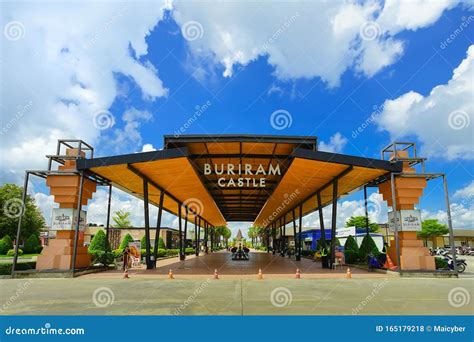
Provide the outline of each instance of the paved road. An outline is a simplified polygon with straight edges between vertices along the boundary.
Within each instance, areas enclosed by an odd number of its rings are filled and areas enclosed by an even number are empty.
[[[256,280],[240,279],[224,280],[202,279],[197,280],[185,279],[109,279],[105,278],[95,279],[82,278],[70,279],[10,279],[0,280],[0,314],[43,315],[170,315],[178,314],[187,315],[347,315],[357,314],[368,315],[374,314],[389,315],[456,315],[473,313],[473,279],[429,279],[399,278],[310,279],[272,279]]]

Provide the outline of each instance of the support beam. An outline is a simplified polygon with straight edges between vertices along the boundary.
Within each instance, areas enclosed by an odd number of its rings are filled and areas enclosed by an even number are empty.
[[[200,250],[200,244],[201,228],[202,223],[201,221],[201,217],[199,217],[198,223],[197,240],[197,247],[196,256],[199,256]]]
[[[23,188],[22,199],[22,204],[20,216],[19,215],[18,221],[17,232],[15,246],[15,251],[13,260],[12,271],[11,270],[13,276],[14,273],[16,268],[18,257],[18,253],[20,241],[21,231],[22,220],[26,210],[25,202],[26,200],[27,192],[29,177],[29,173],[25,172],[24,184]]]
[[[336,178],[333,182],[333,191],[332,212],[331,233],[331,250],[330,267],[332,268],[335,261],[335,248],[336,236],[337,212],[337,206],[338,184],[338,179]]]
[[[178,203],[178,212],[179,230],[179,254],[180,260],[184,260],[182,258],[182,244],[183,246],[182,239],[182,220],[181,205],[182,204]]]
[[[321,237],[322,242],[325,246],[326,241],[325,232],[325,227],[323,213],[323,208],[322,206],[321,195],[319,191],[317,194],[318,208],[320,225]]]
[[[396,248],[397,260],[398,270],[400,274],[402,274],[401,259],[399,245],[399,239],[397,217],[397,206],[395,188],[395,174],[391,172],[391,182],[392,204],[392,209],[394,214],[395,220],[394,231]]]
[[[368,208],[367,190],[367,185],[364,185],[364,198],[365,216],[366,234],[369,235],[369,225]]]
[[[79,192],[77,210],[77,220],[75,229],[74,242],[73,250],[72,263],[72,273],[74,277],[74,275],[76,264],[77,251],[79,235],[79,230],[81,214],[82,204],[83,182],[84,184],[84,173],[80,171]]]
[[[293,226],[294,241],[295,251],[295,257],[297,261],[298,259],[298,255],[297,257],[298,252],[297,237],[296,220],[296,213],[294,209],[292,210]]]
[[[158,256],[159,243],[161,226],[163,207],[164,195],[164,191],[160,191],[160,197],[159,202],[157,219],[155,235],[154,250],[154,255],[155,267],[156,269],[156,265]]]
[[[110,222],[111,203],[112,193],[112,186],[110,183],[109,187],[108,200],[107,208],[106,227],[106,237],[105,241],[106,245],[105,244],[106,253],[104,256],[104,262],[103,262],[105,265],[105,260],[107,257],[107,253],[109,252],[110,246],[109,238]]]
[[[298,261],[302,260],[301,259],[302,251],[302,245],[301,241],[302,233],[302,227],[303,207],[304,206],[300,205],[299,212],[299,233],[297,241],[298,241],[298,253],[296,259]]]
[[[443,173],[442,179],[443,177],[443,182],[445,197],[446,208],[447,214],[449,232],[449,236],[451,251],[452,259],[454,267],[454,272],[457,276],[458,274],[458,268],[456,267],[457,263],[456,249],[454,243],[454,236],[452,224],[452,221],[450,205],[448,187],[446,177]]]
[[[145,257],[146,263],[146,269],[152,269],[153,267],[150,256],[151,256],[150,235],[149,212],[149,202],[148,185],[148,181],[145,179],[143,179],[143,183],[144,211],[145,236],[145,243],[146,253]]]
[[[187,207],[185,207],[185,212],[184,229],[183,247],[183,261],[186,257],[186,249],[187,231],[188,223],[189,211]]]

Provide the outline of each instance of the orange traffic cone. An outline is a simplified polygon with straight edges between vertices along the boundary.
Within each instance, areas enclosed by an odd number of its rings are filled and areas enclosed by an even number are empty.
[[[299,268],[298,269],[297,267],[296,272],[295,278],[300,279],[301,278],[301,274]]]
[[[214,274],[214,279],[219,279],[219,276],[216,268]]]
[[[170,269],[168,275],[168,279],[174,279],[174,275],[172,269]]]
[[[394,265],[389,255],[387,253],[386,257],[386,261],[383,267],[389,270],[396,270],[397,268],[398,267]]]
[[[348,269],[347,267],[346,278],[351,279],[352,277],[351,271],[349,267]]]
[[[123,279],[129,279],[129,276],[128,271],[129,270],[125,269],[123,275]]]
[[[259,269],[258,275],[258,279],[261,280],[265,279],[263,277],[263,275],[261,269]]]

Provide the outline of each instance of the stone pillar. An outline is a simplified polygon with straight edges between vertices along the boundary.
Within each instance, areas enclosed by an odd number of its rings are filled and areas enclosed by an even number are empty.
[[[406,178],[395,177],[395,190],[396,208],[393,207],[392,198],[391,181],[389,180],[379,185],[379,191],[382,195],[384,200],[392,207],[394,211],[405,210],[414,210],[415,205],[419,203],[419,199],[423,195],[423,191],[427,184],[426,180],[423,176]],[[424,247],[423,240],[418,239],[415,231],[398,231],[399,242],[401,270],[435,270],[435,263],[434,258],[430,254],[428,248]],[[392,240],[387,252],[394,264],[398,266],[397,254],[394,240]],[[403,173],[416,173],[415,169],[409,166],[408,161],[403,161]],[[397,151],[398,158],[408,158],[408,151]]]
[[[52,269],[69,270],[72,268],[72,259],[74,247],[75,224],[73,219],[77,214],[77,210],[79,199],[80,175],[66,175],[56,174],[47,176],[46,183],[50,190],[50,194],[54,196],[54,201],[59,204],[59,208],[64,209],[69,209],[71,213],[70,219],[72,224],[68,229],[56,231],[56,238],[49,240],[49,244],[43,248],[41,255],[37,257],[36,270]],[[91,257],[88,253],[87,247],[83,247],[84,241],[84,232],[80,230],[78,238],[76,262],[76,268],[85,268],[89,266],[91,261]],[[83,193],[81,201],[81,205],[87,205],[88,200],[92,198],[92,194],[96,191],[96,183],[85,177],[83,184]],[[69,172],[76,171],[76,160],[72,159],[66,159],[65,164],[58,167],[58,171]],[[78,156],[78,149],[68,149],[65,153],[69,156]],[[85,157],[83,151],[80,156]]]

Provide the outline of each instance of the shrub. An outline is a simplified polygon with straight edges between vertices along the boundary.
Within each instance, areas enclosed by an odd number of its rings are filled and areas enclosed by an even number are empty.
[[[120,258],[122,256],[123,252],[123,250],[119,248],[120,249],[116,249],[112,251],[112,254],[114,258]]]
[[[330,241],[319,239],[317,242],[316,250],[319,251],[323,248],[326,248],[324,249],[328,250],[329,242]]]
[[[161,249],[166,249],[166,247],[164,242],[162,238],[160,236],[158,243],[158,248]]]
[[[344,245],[344,250],[349,250],[358,252],[359,250],[358,244],[357,243],[353,236],[349,235],[346,240],[345,244]]]
[[[0,254],[4,255],[7,254],[8,250],[13,249],[13,243],[9,235],[5,235],[0,241]]]
[[[365,235],[361,244],[359,251],[359,256],[360,260],[364,261],[368,260],[367,259],[368,254],[372,253],[375,255],[381,254],[380,253],[373,239],[370,235]]]
[[[24,251],[29,254],[36,253],[37,248],[41,246],[38,236],[35,234],[31,234],[26,241],[24,245]]]
[[[168,254],[167,253],[166,249],[159,248],[157,253],[157,257],[164,257]]]
[[[358,261],[359,253],[356,251],[352,250],[348,249],[350,250],[344,250],[345,260],[345,262],[349,264],[353,264],[357,262]]]
[[[144,257],[147,255],[146,250],[146,248],[142,248],[141,251],[141,256]],[[150,255],[153,255],[154,251],[153,253],[153,248],[150,248]]]
[[[36,262],[19,262],[21,263],[17,263],[16,268],[17,271],[33,269],[37,268],[36,267]],[[12,264],[11,262],[9,263],[0,263],[0,275],[10,275],[11,273],[12,268]]]
[[[43,247],[44,246],[37,246],[35,249],[35,253],[40,254],[41,254]]]
[[[10,249],[9,251],[8,249],[7,256],[14,256],[15,252],[15,250],[14,249]],[[23,250],[22,249],[18,249],[18,254],[19,256],[23,254]]]
[[[96,251],[89,251],[89,252],[92,256],[92,262],[93,264],[100,263],[104,265],[108,265],[113,263],[114,261],[114,255],[112,252],[100,251],[94,250]]]
[[[95,235],[92,240],[90,244],[88,249],[90,253],[94,252],[95,251],[105,251],[107,247],[106,239],[106,235],[104,231],[103,230],[99,230]]]
[[[190,248],[185,248],[185,254],[193,254],[195,253],[195,249],[192,247],[188,247]]]
[[[133,237],[129,234],[126,234],[121,243],[119,247],[119,249],[123,250],[124,249],[128,246],[130,242],[134,242],[134,241]]]
[[[178,255],[179,253],[179,249],[167,249],[166,252],[166,256],[171,256]]]
[[[436,269],[446,269],[448,268],[448,264],[446,260],[443,258],[439,257],[435,257],[435,261]]]

